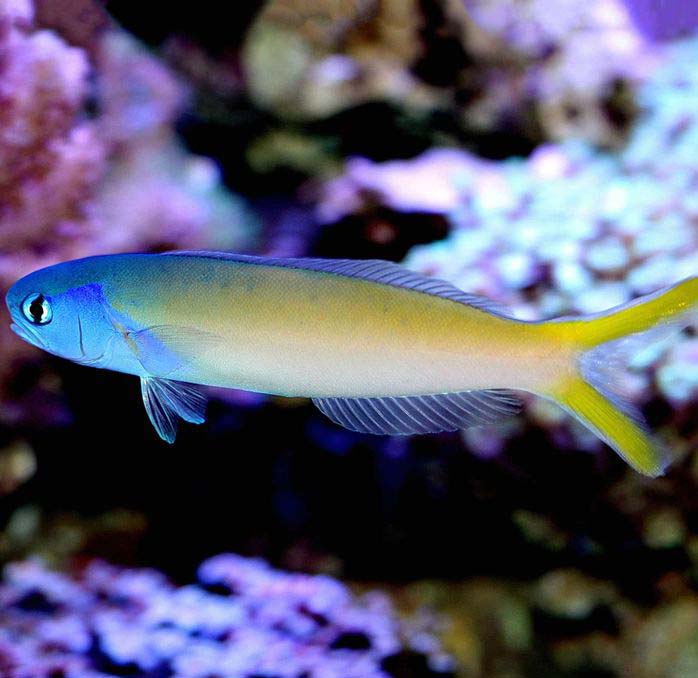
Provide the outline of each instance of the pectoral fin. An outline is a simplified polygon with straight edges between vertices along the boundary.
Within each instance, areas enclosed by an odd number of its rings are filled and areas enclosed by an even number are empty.
[[[138,330],[128,331],[125,336],[137,356],[139,361],[148,372],[163,377],[167,377],[191,362],[191,358],[212,346],[216,347],[221,342],[217,336],[207,332],[192,328],[168,325],[157,325]]]
[[[149,418],[161,438],[169,443],[173,443],[176,436],[178,420],[181,419],[194,424],[202,424],[205,420],[206,397],[201,390],[192,384],[150,377],[141,377],[141,388],[144,405]]]

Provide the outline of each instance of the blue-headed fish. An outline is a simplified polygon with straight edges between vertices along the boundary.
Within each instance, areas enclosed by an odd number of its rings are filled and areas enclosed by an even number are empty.
[[[377,260],[283,259],[212,252],[174,252],[162,254],[115,254],[70,261],[31,273],[14,284],[6,297],[15,332],[26,341],[59,356],[81,364],[138,375],[147,414],[163,440],[174,442],[178,420],[203,423],[206,397],[197,385],[227,387],[279,395],[307,397],[335,423],[355,431],[377,434],[412,434],[452,430],[493,422],[518,411],[518,390],[553,400],[588,427],[638,470],[653,477],[663,472],[668,458],[650,437],[639,413],[620,396],[612,356],[677,324],[698,300],[698,278],[692,278],[623,306],[592,316],[531,322],[514,319],[492,302],[389,262]]]

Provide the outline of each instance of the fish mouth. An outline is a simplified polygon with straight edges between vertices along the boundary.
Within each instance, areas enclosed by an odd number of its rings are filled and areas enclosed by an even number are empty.
[[[48,349],[46,343],[32,328],[13,322],[10,325],[10,329],[25,342],[52,353],[54,352]],[[73,357],[69,358],[82,365],[97,366],[105,358],[106,351],[95,357],[89,357],[86,353],[83,339],[82,326],[80,325],[79,343],[81,354],[79,357]]]
[[[13,322],[10,326],[10,328],[15,334],[28,343],[43,349],[45,345],[42,339],[31,329]]]

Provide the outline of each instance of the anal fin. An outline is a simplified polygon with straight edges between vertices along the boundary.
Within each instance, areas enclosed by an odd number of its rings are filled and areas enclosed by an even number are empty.
[[[314,404],[335,423],[354,431],[383,435],[401,435],[455,430],[494,422],[516,413],[520,408],[520,402],[513,392],[502,389],[487,389],[454,393],[430,395],[375,398],[333,398],[313,399]]]

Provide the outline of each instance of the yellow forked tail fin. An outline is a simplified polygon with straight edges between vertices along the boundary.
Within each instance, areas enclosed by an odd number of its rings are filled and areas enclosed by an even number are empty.
[[[553,393],[553,398],[565,409],[589,428],[639,472],[654,477],[662,474],[669,462],[670,457],[662,446],[652,439],[641,415],[628,405],[621,409],[616,398],[609,397],[580,377],[567,379]]]
[[[673,286],[597,315],[552,321],[544,325],[560,343],[572,346],[576,365],[545,393],[600,437],[634,468],[642,473],[652,476],[662,475],[671,457],[652,438],[642,416],[633,405],[625,401],[617,377],[623,358],[647,343],[658,340],[680,329],[691,321],[689,316],[698,306],[698,278],[689,278]]]

